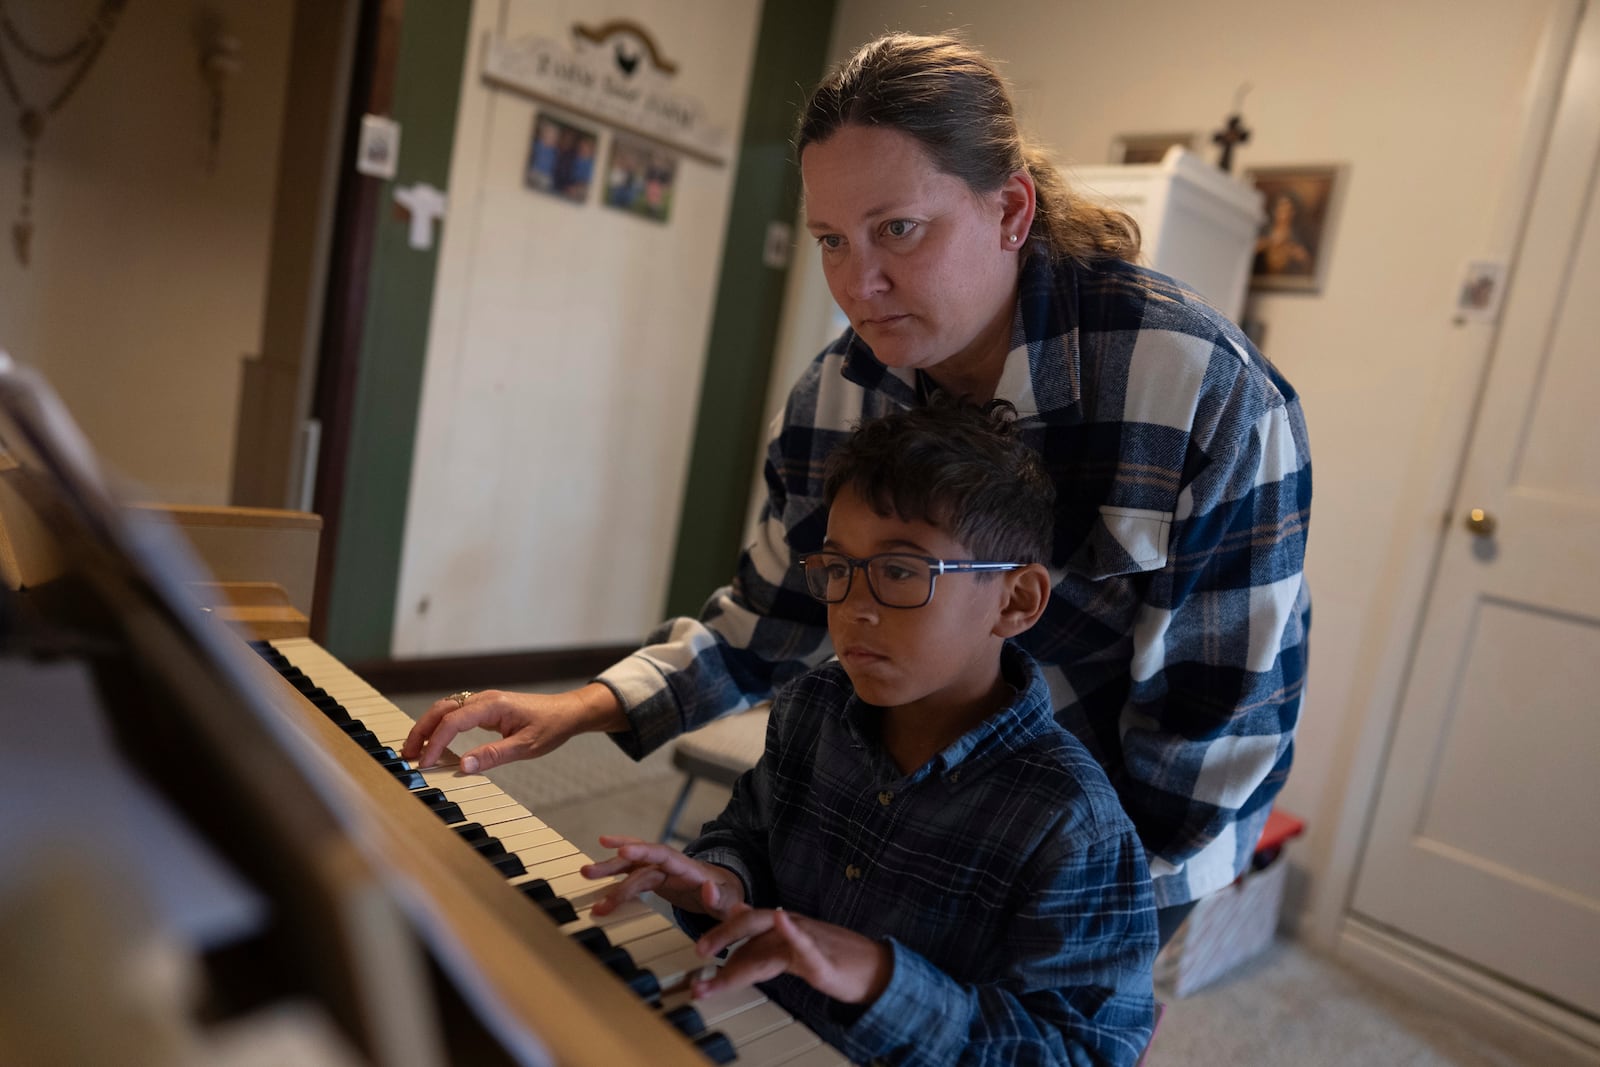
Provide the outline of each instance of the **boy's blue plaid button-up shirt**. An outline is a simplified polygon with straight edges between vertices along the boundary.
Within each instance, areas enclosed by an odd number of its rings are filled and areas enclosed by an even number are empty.
[[[781,690],[774,703],[762,763],[741,778],[726,809],[685,852],[738,873],[753,907],[784,907],[890,944],[894,957],[890,985],[864,1012],[839,1005],[791,975],[761,984],[763,991],[855,1061],[919,1065],[1133,1064],[1148,1042],[1153,1024],[1152,968],[1157,927],[1143,848],[1102,769],[1077,740],[1053,720],[1049,691],[1029,656],[1007,643],[1002,658],[1003,675],[1017,691],[1014,700],[911,774],[901,773],[878,742],[881,711],[858,700],[841,665],[831,662]],[[697,934],[713,925],[705,916],[679,913],[680,921]]]
[[[1223,887],[1242,872],[1289,767],[1303,689],[1310,608],[1302,571],[1312,481],[1304,422],[1296,393],[1230,321],[1172,278],[1118,261],[1086,269],[1033,256],[1023,268],[1010,352],[996,395],[1017,406],[1025,436],[1042,454],[1059,494],[1052,599],[1042,620],[1020,640],[1041,664],[1058,717],[1103,765],[1147,847],[1158,907],[1182,903]],[[923,383],[915,372],[887,368],[848,330],[798,380],[770,440],[765,475],[768,500],[731,585],[712,595],[699,619],[673,619],[651,636],[649,645],[600,677],[620,698],[634,729],[617,742],[637,756],[728,711],[746,708],[830,655],[824,608],[808,596],[793,559],[820,546],[827,528],[821,481],[828,452],[859,420],[920,403]]]

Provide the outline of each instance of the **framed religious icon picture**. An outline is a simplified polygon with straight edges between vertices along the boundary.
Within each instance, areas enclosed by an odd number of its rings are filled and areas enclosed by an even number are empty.
[[[1348,176],[1344,164],[1257,167],[1245,171],[1245,179],[1263,194],[1264,221],[1255,242],[1250,281],[1251,290],[1280,290],[1320,292],[1326,276],[1339,199]]]

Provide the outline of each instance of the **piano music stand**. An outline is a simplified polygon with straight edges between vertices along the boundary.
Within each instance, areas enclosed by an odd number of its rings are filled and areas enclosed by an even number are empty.
[[[252,951],[252,966],[309,995],[372,1063],[444,1064],[425,957],[386,884],[341,826],[292,735],[251,680],[251,654],[188,599],[183,587],[204,575],[179,541],[159,523],[128,523],[87,441],[46,383],[0,350],[0,440],[9,456],[0,503],[8,531],[27,530],[26,549],[7,537],[7,579],[21,608],[7,650],[82,658],[93,671],[116,742],[129,761],[270,904],[271,930]]]

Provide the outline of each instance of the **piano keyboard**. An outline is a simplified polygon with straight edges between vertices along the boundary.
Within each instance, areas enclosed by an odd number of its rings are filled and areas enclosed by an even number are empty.
[[[288,638],[254,645],[269,663],[428,806],[564,932],[593,953],[610,972],[658,1010],[716,1063],[736,1062],[743,1067],[835,1067],[848,1061],[754,987],[701,999],[690,998],[688,982],[707,962],[694,952],[692,940],[663,915],[639,900],[599,918],[590,910],[610,882],[585,880],[578,869],[593,860],[484,776],[462,774],[453,752],[432,768],[419,770],[397,757],[414,721],[320,646],[306,638]]]

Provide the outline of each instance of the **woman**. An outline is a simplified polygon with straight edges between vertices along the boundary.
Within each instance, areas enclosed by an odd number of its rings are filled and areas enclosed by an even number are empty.
[[[1231,322],[1176,281],[1136,266],[1138,228],[1125,216],[1072,197],[1046,159],[1021,141],[1008,93],[990,61],[958,39],[894,34],[869,43],[827,77],[803,110],[796,138],[809,220],[831,292],[852,325],[797,381],[767,455],[765,511],[731,585],[713,594],[699,618],[668,621],[644,648],[581,689],[559,695],[473,694],[433,705],[406,741],[405,756],[431,763],[463,728],[482,725],[504,736],[464,755],[467,771],[546,753],[580,731],[607,730],[636,758],[716,716],[749,706],[828,655],[824,613],[808,595],[793,560],[821,544],[826,518],[821,502],[822,459],[859,419],[920,403],[936,388],[981,402],[1002,397],[1018,409],[1027,440],[1042,453],[1058,491],[1052,601],[1023,644],[1042,664],[1060,719],[1106,768],[1149,853],[1164,940],[1196,898],[1230,883],[1243,868],[1289,766],[1303,683],[1309,604],[1301,574],[1311,481],[1304,426],[1296,394]]]

